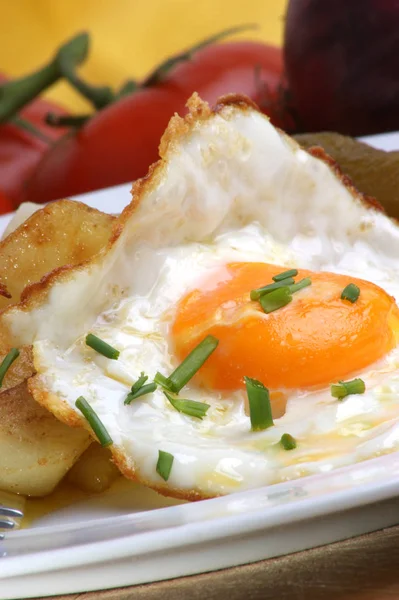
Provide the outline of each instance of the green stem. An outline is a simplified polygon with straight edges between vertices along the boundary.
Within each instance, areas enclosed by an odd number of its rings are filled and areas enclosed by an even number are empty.
[[[139,88],[139,84],[134,80],[127,80],[122,86],[116,94],[114,100],[115,101],[138,90]]]
[[[87,83],[78,76],[71,65],[67,63],[65,66],[62,66],[62,73],[66,80],[81,94],[90,102],[96,110],[100,110],[109,104],[114,100],[114,94],[112,90],[109,86],[95,86]]]
[[[191,59],[194,53],[211,44],[217,42],[226,37],[250,29],[255,29],[259,26],[255,24],[246,24],[244,25],[235,26],[213,35],[203,40],[189,49],[170,58],[161,63],[142,83],[140,87],[148,87],[156,84],[163,79],[172,67],[181,62]]]
[[[0,86],[0,124],[14,116],[23,106],[32,100],[42,92],[56,82],[59,77],[59,73],[56,62],[54,61],[40,70],[28,76],[21,79],[8,82]]]
[[[87,34],[83,33],[76,36],[70,40],[59,49],[54,59],[45,66],[34,73],[16,80],[10,81],[0,85],[0,124],[14,116],[28,103],[38,96],[63,76],[62,65],[68,64],[70,68],[78,65],[86,58],[88,49],[89,39]]]
[[[66,115],[68,116],[58,115],[50,112],[46,114],[45,120],[46,124],[55,127],[80,127],[86,123],[91,117],[91,114],[79,115]]]
[[[11,122],[20,128],[42,140],[44,142],[48,144],[52,143],[52,141],[49,137],[44,134],[32,124],[28,121],[17,116],[16,116],[11,119]]]

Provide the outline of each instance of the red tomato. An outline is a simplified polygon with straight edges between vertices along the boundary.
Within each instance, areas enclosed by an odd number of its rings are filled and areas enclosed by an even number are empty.
[[[46,153],[53,142],[65,133],[65,129],[55,129],[45,124],[44,117],[49,112],[54,112],[61,115],[67,114],[64,110],[46,101],[39,99],[33,101],[20,112],[19,116],[37,129],[38,135],[31,132],[14,123],[7,123],[0,126],[0,188],[16,207],[20,203],[23,182],[28,178],[41,159],[42,155]],[[5,77],[0,74],[0,83],[6,81]]]
[[[0,191],[0,214],[4,214],[13,211],[14,207],[14,206],[11,200],[7,197]]]
[[[150,164],[158,158],[158,147],[160,139],[172,115],[176,112],[183,113],[186,101],[195,90],[209,103],[214,103],[219,96],[229,93],[242,93],[259,102],[269,99],[272,108],[277,96],[283,65],[281,49],[255,42],[238,42],[212,45],[196,52],[190,60],[178,64],[172,68],[161,82],[138,91],[103,109],[77,132],[59,141],[43,158],[29,181],[25,191],[25,199],[37,202],[47,201],[131,181],[146,174]]]

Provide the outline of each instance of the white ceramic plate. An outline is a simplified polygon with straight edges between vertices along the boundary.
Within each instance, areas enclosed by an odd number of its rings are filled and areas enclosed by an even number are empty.
[[[52,513],[36,522],[32,528],[9,533],[0,544],[0,600],[81,592],[149,582],[220,569],[297,551],[340,540],[399,523],[399,452],[331,472],[212,500],[189,504],[161,498],[155,493],[133,485]],[[129,184],[79,197],[83,202],[107,212],[119,212],[129,201]],[[399,149],[399,132],[365,139],[371,144],[384,149]],[[0,231],[6,226],[11,216],[0,217]]]

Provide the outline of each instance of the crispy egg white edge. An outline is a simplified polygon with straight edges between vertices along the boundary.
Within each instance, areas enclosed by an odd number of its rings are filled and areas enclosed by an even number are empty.
[[[46,297],[29,311],[17,307],[5,312],[2,317],[12,333],[13,344],[38,342],[50,344],[61,352],[90,329],[99,313],[103,312],[122,294],[127,294],[134,272],[132,265],[135,249],[144,243],[157,247],[207,240],[226,231],[238,229],[252,222],[261,222],[280,244],[287,243],[300,232],[305,237],[315,236],[324,242],[310,247],[315,264],[334,263],[346,251],[358,243],[379,248],[382,256],[397,253],[399,245],[398,229],[390,219],[365,205],[324,162],[311,156],[290,139],[273,128],[267,118],[251,108],[225,106],[215,114],[191,122],[187,132],[170,145],[163,159],[139,191],[139,198],[133,198],[135,209],[125,220],[123,231],[111,246],[85,267],[71,270],[61,281],[54,280]],[[82,421],[72,406],[50,392],[52,388],[46,377],[46,365],[36,363],[39,375],[34,378],[30,386],[34,396],[63,420],[70,424]],[[150,481],[151,486],[163,488],[162,482]],[[293,204],[301,207],[300,213],[291,211]],[[331,206],[335,209],[335,219],[331,220]],[[135,465],[131,461],[125,470],[134,469]]]

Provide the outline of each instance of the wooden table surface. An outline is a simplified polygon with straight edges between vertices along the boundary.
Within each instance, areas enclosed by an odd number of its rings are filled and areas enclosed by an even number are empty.
[[[211,573],[181,578],[173,580],[105,591],[58,596],[56,600],[222,600],[384,600],[399,599],[399,525],[381,531],[326,546],[252,564]]]

